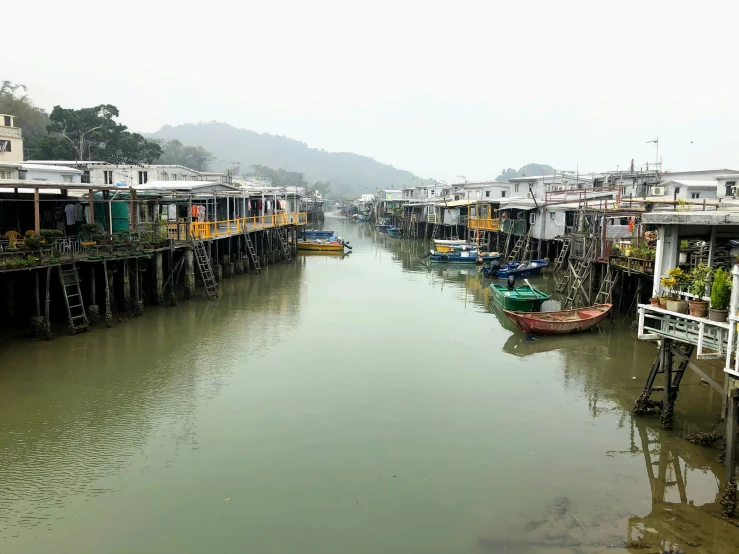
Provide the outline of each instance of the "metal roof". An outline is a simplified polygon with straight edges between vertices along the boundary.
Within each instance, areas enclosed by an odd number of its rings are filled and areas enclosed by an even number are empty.
[[[223,183],[208,181],[150,181],[144,184],[134,185],[130,188],[137,191],[164,192],[168,192],[172,191],[200,193],[213,192],[245,192],[244,189]]]
[[[468,205],[476,203],[476,201],[474,200],[461,199],[461,200],[452,201],[445,204],[446,207],[451,207],[468,206]]]

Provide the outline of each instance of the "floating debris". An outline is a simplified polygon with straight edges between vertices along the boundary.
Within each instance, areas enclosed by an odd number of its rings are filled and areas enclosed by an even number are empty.
[[[698,432],[690,434],[684,436],[685,440],[698,445],[705,446],[709,446],[718,441],[724,439],[724,434],[721,432]]]

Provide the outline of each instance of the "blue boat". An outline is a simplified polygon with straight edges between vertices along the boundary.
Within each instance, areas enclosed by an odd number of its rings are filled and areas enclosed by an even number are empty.
[[[389,229],[394,227],[393,225],[385,224],[376,224],[375,227],[375,231],[383,233],[387,233]]]
[[[487,263],[500,259],[500,254],[496,252],[480,252],[476,250],[461,250],[452,252],[441,252],[431,251],[429,258],[431,262],[450,263],[457,263],[478,264]]]
[[[334,232],[330,230],[304,230],[302,234],[307,238],[329,238],[334,236]]]
[[[509,275],[513,275],[517,277],[525,277],[538,275],[544,267],[548,266],[548,261],[541,259],[539,260],[533,260],[525,262],[510,262],[503,264],[498,268],[497,275],[498,279],[507,279]]]
[[[404,234],[402,229],[395,226],[391,226],[387,231],[387,234],[392,237],[400,237]]]

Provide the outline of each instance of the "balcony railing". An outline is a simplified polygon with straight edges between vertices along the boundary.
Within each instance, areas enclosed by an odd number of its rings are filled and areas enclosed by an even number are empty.
[[[0,136],[7,137],[14,137],[21,138],[22,134],[21,132],[21,128],[13,127],[4,127],[0,126]]]
[[[500,231],[500,219],[475,218],[471,217],[468,220],[468,228],[475,229],[491,231]]]
[[[187,240],[191,238],[205,240],[234,235],[249,231],[288,225],[303,225],[307,223],[307,212],[292,212],[279,214],[241,218],[213,222],[167,223],[167,234],[169,238],[177,240]]]

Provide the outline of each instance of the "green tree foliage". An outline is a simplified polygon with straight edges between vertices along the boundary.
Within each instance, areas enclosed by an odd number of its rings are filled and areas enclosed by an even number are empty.
[[[119,116],[119,110],[114,106],[107,103],[93,107],[75,110],[55,106],[50,115],[49,133],[56,135],[58,141],[66,141],[74,151],[76,160],[132,161],[151,164],[161,156],[162,150],[158,144],[146,141],[142,135],[129,132],[126,126],[114,120]]]
[[[7,114],[15,116],[15,126],[22,128],[24,143],[24,155],[33,154],[39,147],[39,143],[47,137],[47,132],[46,128],[49,123],[49,116],[44,110],[34,105],[27,93],[27,86],[20,84],[14,84],[9,81],[3,81],[0,85],[0,113]]]
[[[255,164],[251,166],[255,176],[259,178],[269,180],[273,186],[284,187],[299,187],[308,188],[308,184],[303,173],[299,172],[293,172],[282,169],[275,170],[267,166]]]
[[[554,173],[555,169],[548,165],[531,163],[522,167],[518,170],[512,169],[514,168],[503,169],[500,175],[494,180],[505,182],[512,178],[526,176],[533,176],[550,175]]]
[[[322,197],[326,198],[326,197],[330,195],[331,191],[331,186],[330,182],[326,181],[317,181],[313,184],[312,188],[320,193]]]
[[[201,146],[186,146],[176,139],[170,140],[154,140],[162,148],[162,154],[157,163],[164,164],[181,165],[199,171],[205,171],[209,169],[209,164],[214,158],[213,154]]]

